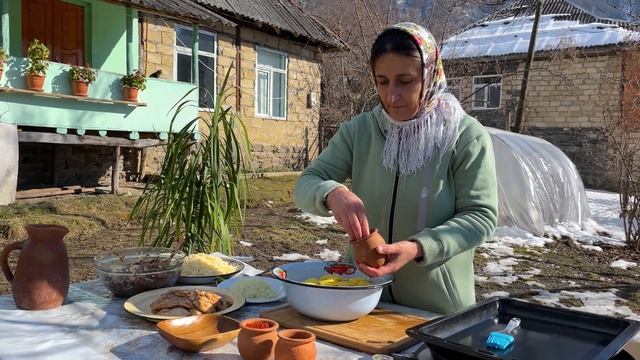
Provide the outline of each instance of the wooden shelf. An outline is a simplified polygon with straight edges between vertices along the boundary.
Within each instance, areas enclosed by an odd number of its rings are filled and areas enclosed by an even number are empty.
[[[136,102],[119,100],[105,99],[85,97],[63,94],[56,93],[40,92],[31,90],[7,87],[0,87],[0,92],[15,93],[29,94],[29,95],[52,98],[67,99],[88,102],[104,104],[111,104],[124,105],[138,107],[144,107],[148,104],[141,102]]]

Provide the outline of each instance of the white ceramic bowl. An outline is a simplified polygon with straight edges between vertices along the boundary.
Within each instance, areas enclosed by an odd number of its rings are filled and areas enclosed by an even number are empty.
[[[329,321],[349,321],[357,319],[371,312],[377,305],[381,296],[383,288],[391,283],[394,279],[391,275],[375,278],[371,278],[356,269],[353,265],[341,263],[316,261],[318,262],[311,262],[289,263],[273,269],[272,275],[284,282],[287,301],[298,312],[309,317]],[[335,274],[345,278],[359,277],[368,279],[372,285],[360,286],[326,286],[307,284],[303,282],[310,278],[319,278],[328,274]]]

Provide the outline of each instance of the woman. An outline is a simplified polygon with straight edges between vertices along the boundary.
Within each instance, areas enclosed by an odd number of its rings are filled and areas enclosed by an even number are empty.
[[[304,210],[326,216],[331,212],[352,240],[368,235],[370,228],[378,228],[388,244],[376,248],[378,252],[388,256],[388,263],[377,269],[358,263],[360,270],[373,277],[393,273],[396,281],[384,291],[384,300],[439,313],[446,314],[475,303],[473,261],[475,248],[492,234],[497,220],[497,189],[493,151],[489,135],[477,121],[464,113],[456,98],[444,92],[447,84],[435,38],[425,29],[413,23],[401,23],[381,32],[372,47],[370,62],[381,104],[372,111],[361,114],[342,125],[327,147],[301,175],[294,191],[294,202]],[[352,178],[352,191],[341,184],[348,178]]]

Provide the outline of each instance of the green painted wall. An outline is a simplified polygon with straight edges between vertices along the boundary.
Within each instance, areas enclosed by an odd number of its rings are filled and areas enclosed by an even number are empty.
[[[126,73],[126,20],[126,10],[124,6],[116,5],[97,0],[63,0],[71,3],[85,5],[85,35],[88,40],[85,45],[85,51],[91,56],[85,56],[87,62],[97,69],[121,73]],[[21,30],[21,2],[26,0],[9,0],[10,8],[10,33],[11,55],[16,56],[23,56],[21,46],[22,39]],[[133,39],[139,42],[138,12],[133,10]],[[133,59],[138,60],[139,56],[138,51],[139,47],[135,45]],[[139,64],[135,64],[136,69]]]
[[[149,105],[145,107],[135,107],[124,104],[106,104],[91,102],[7,92],[0,92],[0,122],[20,125],[69,129],[69,133],[76,133],[73,129],[163,133],[167,132],[174,112],[171,108],[187,94],[186,100],[197,103],[197,92],[192,84],[155,79],[148,79],[146,90],[140,93],[139,100]],[[110,100],[122,100],[120,79],[122,74],[103,71],[98,71],[96,82],[90,84],[89,97]],[[67,64],[50,63],[45,82],[45,93],[71,94]],[[25,79],[19,68],[25,65],[27,59],[14,57],[14,61],[8,63],[0,83],[1,87],[25,88]],[[189,121],[198,116],[197,107],[193,106],[184,109],[177,118],[176,131]]]

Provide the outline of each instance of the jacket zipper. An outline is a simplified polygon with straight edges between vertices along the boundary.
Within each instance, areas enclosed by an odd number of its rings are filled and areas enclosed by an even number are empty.
[[[389,222],[389,230],[388,234],[389,244],[393,243],[393,227],[394,221],[395,207],[399,177],[399,169],[396,170],[395,178],[391,208]],[[397,303],[397,302],[393,293],[393,282],[389,287],[389,293],[393,303]]]

